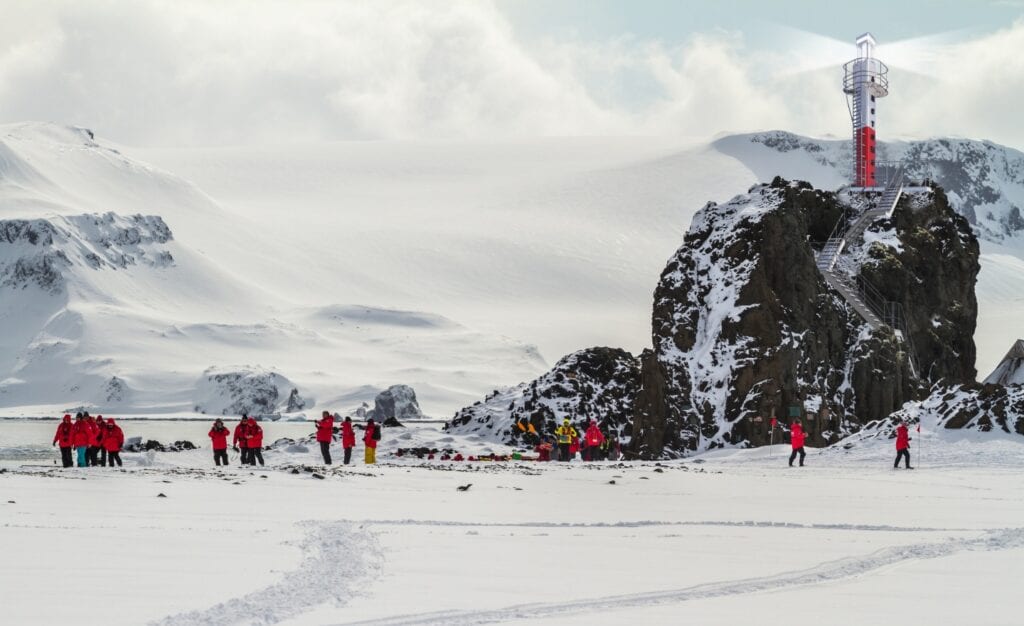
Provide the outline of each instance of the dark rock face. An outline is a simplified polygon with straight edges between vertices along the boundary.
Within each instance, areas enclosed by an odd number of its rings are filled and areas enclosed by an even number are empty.
[[[445,427],[446,431],[463,434],[478,433],[509,444],[521,443],[525,438],[515,424],[522,419],[528,420],[540,437],[550,437],[564,418],[568,417],[578,429],[590,419],[596,419],[605,433],[626,437],[632,432],[630,422],[640,385],[640,367],[636,358],[624,350],[604,347],[596,347],[570,354],[559,361],[551,370],[534,381],[488,395],[484,400],[459,411]]]
[[[299,411],[305,408],[306,404],[305,400],[301,396],[297,388],[292,388],[288,398],[285,412],[289,413]]]
[[[869,259],[861,267],[861,273],[886,299],[900,304],[906,313],[918,359],[923,365],[921,375],[930,383],[944,381],[948,384],[974,382],[977,373],[975,368],[976,350],[973,338],[976,327],[977,309],[975,286],[980,269],[978,240],[973,236],[967,219],[953,211],[942,188],[935,188],[929,203],[913,198],[906,198],[890,220],[879,223],[880,228],[894,228],[902,247],[901,252],[877,243],[868,249]]]
[[[682,247],[670,260],[655,292],[653,319],[653,353],[643,356],[643,389],[637,403],[631,453],[648,458],[725,445],[759,445],[767,442],[769,420],[773,414],[787,421],[792,410],[800,416],[813,446],[831,442],[869,422],[886,416],[922,393],[918,381],[912,377],[905,351],[891,328],[885,326],[874,332],[824,282],[817,269],[810,241],[830,230],[841,210],[833,194],[777,179],[770,185],[758,187],[724,205],[709,204],[696,216]],[[907,262],[896,266],[867,266],[872,282],[894,289],[901,284],[908,293],[893,293],[893,299],[904,304],[913,338],[920,338],[921,360],[942,364],[933,370],[960,380],[973,375],[974,281],[977,270],[977,245],[965,221],[940,200],[905,218],[907,234],[923,227],[932,237],[902,242]],[[935,315],[952,320],[971,331],[940,341],[933,340]],[[950,284],[921,296],[934,280],[948,280]],[[916,282],[915,273],[927,267],[924,283]]]
[[[388,419],[400,420],[405,419],[419,419],[423,418],[414,390],[406,385],[393,385],[376,396],[374,409],[367,415],[385,424]]]

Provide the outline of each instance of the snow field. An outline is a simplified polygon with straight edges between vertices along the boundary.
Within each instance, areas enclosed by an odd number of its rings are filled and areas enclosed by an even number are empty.
[[[899,614],[901,624],[948,623],[1015,624],[1014,585],[1024,571],[1024,487],[1018,479],[1024,444],[996,436],[984,441],[924,433],[924,458],[913,449],[916,471],[892,470],[893,446],[890,440],[863,440],[851,449],[811,450],[804,468],[786,468],[782,448],[709,453],[683,462],[604,464],[429,464],[408,460],[372,467],[333,468],[324,480],[288,473],[289,455],[278,454],[266,469],[195,469],[209,451],[157,455],[154,467],[60,471],[14,467],[0,479],[4,523],[0,583],[13,624],[91,619],[81,606],[106,597],[119,609],[103,617],[103,623],[224,624],[476,624],[480,623],[703,624],[767,623],[875,623]],[[51,603],[54,588],[66,601]]]

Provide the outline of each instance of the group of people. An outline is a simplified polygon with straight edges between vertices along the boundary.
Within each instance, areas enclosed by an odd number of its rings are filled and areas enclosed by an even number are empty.
[[[350,417],[345,417],[338,428],[334,426],[335,417],[328,411],[324,411],[320,420],[316,421],[316,439],[319,444],[324,464],[332,465],[330,446],[340,432],[344,464],[350,464],[353,449],[356,441],[354,428]],[[264,465],[263,451],[263,429],[253,416],[243,415],[233,432],[232,446],[235,451],[240,453],[240,464],[245,465]],[[208,434],[212,443],[215,466],[228,465],[228,437],[232,432],[224,424],[222,419],[216,419]],[[374,464],[377,444],[381,437],[380,428],[371,417],[366,423],[363,439],[365,446],[365,464]]]
[[[263,430],[254,417],[243,414],[233,433],[232,447],[236,452],[240,452],[240,465],[264,465],[264,460],[262,455],[263,445]],[[208,434],[211,440],[214,457],[214,461],[217,466],[228,465],[228,437],[233,432],[224,425],[223,420],[217,418]]]
[[[100,466],[122,466],[120,452],[124,444],[124,434],[113,418],[104,419],[102,414],[94,418],[87,412],[79,412],[73,422],[70,414],[65,414],[54,436],[53,445],[60,447],[63,467],[73,467],[77,455],[77,467]],[[569,463],[581,451],[583,461],[618,460],[622,450],[614,434],[605,435],[595,420],[590,420],[582,438],[567,417],[560,426],[555,429],[555,442],[540,437],[532,423],[524,419],[515,423],[525,441],[535,446],[539,461],[556,460]],[[331,445],[340,435],[344,465],[350,464],[356,441],[355,429],[349,416],[335,426],[335,416],[325,410],[320,420],[316,421],[316,434],[324,464],[332,465]],[[233,433],[232,448],[240,454],[241,465],[263,465],[263,430],[255,418],[243,414]],[[216,419],[209,433],[212,444],[215,466],[228,465],[228,438],[232,433],[224,424],[222,419]],[[371,417],[365,425],[362,439],[365,451],[364,462],[370,465],[376,463],[376,447],[381,438],[381,429]],[[789,457],[789,467],[799,458],[799,466],[803,466],[806,456],[804,445],[806,436],[799,420],[792,420],[789,430],[792,451]],[[901,420],[896,429],[896,459],[893,467],[898,469],[900,461],[904,459],[906,469],[910,469],[909,435],[906,423]]]
[[[337,435],[340,431],[343,454],[343,464],[348,465],[351,461],[352,450],[355,446],[356,439],[353,425],[350,417],[346,416],[338,428],[334,426],[335,417],[328,411],[323,411],[321,419],[315,422],[316,426],[316,439],[319,443],[324,464],[331,465],[332,461],[330,450],[331,443],[337,440]],[[377,443],[381,438],[381,429],[371,417],[365,425],[363,436],[364,448],[364,464],[374,464]]]
[[[124,434],[113,418],[104,419],[101,414],[94,418],[87,412],[78,412],[73,422],[70,414],[65,414],[54,436],[53,446],[60,446],[63,467],[73,467],[77,455],[77,467],[102,466],[122,466],[120,452],[124,444]]]
[[[569,462],[580,453],[583,461],[619,460],[621,453],[621,447],[614,433],[607,435],[603,433],[595,420],[590,420],[588,425],[581,438],[569,418],[565,418],[562,424],[555,429],[555,437],[556,449],[548,442],[541,442],[535,449],[539,454],[539,460],[544,461],[551,460],[551,454],[557,450],[557,460],[563,462]]]

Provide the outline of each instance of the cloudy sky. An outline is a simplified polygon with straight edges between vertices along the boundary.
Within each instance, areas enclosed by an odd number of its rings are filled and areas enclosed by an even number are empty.
[[[1020,124],[1024,85],[1024,0],[859,1],[837,9],[812,0],[685,2],[669,0],[501,0],[245,1],[96,0],[67,2],[0,0],[0,122],[40,120],[88,126],[106,137],[131,145],[224,145],[268,142],[364,139],[494,139],[570,135],[673,135],[700,138],[723,132],[781,128],[812,135],[847,135],[849,122],[841,90],[839,64],[854,55],[852,39],[870,29],[882,43],[878,54],[892,65],[892,94],[879,108],[879,131],[889,137],[952,135],[985,138],[1024,149],[1024,124]]]

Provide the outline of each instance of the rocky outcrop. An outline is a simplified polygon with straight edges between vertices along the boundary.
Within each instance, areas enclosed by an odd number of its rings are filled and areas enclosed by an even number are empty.
[[[822,281],[809,240],[830,232],[843,211],[834,194],[778,179],[770,185],[761,185],[723,205],[709,204],[697,214],[682,246],[669,262],[655,291],[653,319],[653,351],[644,358],[644,390],[638,402],[637,424],[630,451],[643,456],[679,455],[684,451],[725,445],[765,443],[770,416],[787,417],[793,410],[806,421],[811,443],[829,442],[857,428],[859,423],[886,415],[916,395],[918,389],[891,328],[874,332]]]
[[[496,390],[482,401],[459,411],[445,427],[445,431],[463,434],[479,434],[493,440],[516,445],[524,439],[515,424],[525,418],[540,436],[550,436],[565,417],[569,418],[578,428],[591,419],[597,420],[605,432],[627,437],[631,432],[631,419],[640,385],[640,368],[636,358],[624,350],[604,347],[596,347],[573,353],[561,359],[551,370],[535,380],[504,390]]]
[[[638,401],[631,452],[644,457],[678,455],[684,451],[734,444],[757,445],[766,442],[770,417],[800,416],[813,445],[830,443],[920,397],[925,389],[911,373],[907,344],[888,325],[872,331],[821,279],[809,241],[822,240],[843,211],[834,194],[778,179],[768,186],[760,186],[724,205],[709,204],[695,218],[682,247],[669,262],[656,290],[653,320],[653,351],[643,357],[643,390]],[[927,380],[972,381],[976,303],[973,290],[978,270],[978,245],[966,221],[951,210],[940,189],[910,197],[888,226],[894,230],[898,251],[875,241],[859,270],[863,279],[876,286],[885,299],[900,304],[920,362],[928,364]]]
[[[937,388],[921,403],[910,406],[892,415],[897,419],[920,419],[922,423],[933,424],[949,429],[965,429],[986,432],[994,431],[1024,435],[1024,385],[1004,385],[972,383],[943,388]]]
[[[990,375],[983,382],[987,384],[1010,385],[1024,385],[1024,339],[1018,339]]]
[[[302,410],[306,407],[306,403],[300,394],[297,388],[292,388],[289,394],[286,405],[285,412],[290,413]]]
[[[421,419],[424,417],[417,400],[415,392],[412,388],[406,385],[394,385],[377,395],[374,402],[375,407],[366,415],[386,424],[388,420]]]
[[[62,292],[65,284],[64,272],[75,265],[91,269],[122,269],[139,264],[154,267],[167,267],[175,263],[171,252],[160,247],[173,239],[170,229],[160,217],[139,215],[123,216],[112,213],[52,217],[48,219],[20,220],[0,220],[0,287],[23,289],[33,286],[54,294]]]
[[[295,399],[289,391],[297,388],[287,378],[276,372],[254,368],[244,368],[236,370],[225,370],[217,368],[208,368],[197,385],[194,406],[195,412],[225,415],[266,415],[275,414],[287,408],[288,398]]]

